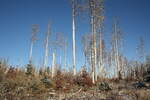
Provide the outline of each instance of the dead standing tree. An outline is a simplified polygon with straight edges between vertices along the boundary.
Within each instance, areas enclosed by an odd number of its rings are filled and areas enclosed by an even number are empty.
[[[33,63],[32,62],[32,58],[33,46],[36,40],[36,35],[39,30],[39,26],[37,24],[33,24],[32,26],[32,30],[31,43],[30,47],[29,60],[29,64]]]
[[[121,62],[120,58],[121,54],[122,42],[122,32],[121,32],[117,22],[115,18],[113,25],[113,29],[112,36],[111,44],[112,48],[111,47],[111,52],[112,56],[111,54],[112,58],[111,56],[113,63],[113,65],[112,65],[114,68],[115,76],[116,74],[118,78],[121,78],[122,77],[121,72],[121,64],[120,60]]]
[[[140,37],[139,39],[139,43],[137,47],[137,56],[138,54],[137,59],[139,60],[136,60],[140,63],[136,65],[138,66],[136,67],[138,67],[137,70],[136,70],[139,76],[137,77],[142,77],[144,73],[144,69],[145,71],[144,66],[145,59],[144,46],[144,42],[143,37]]]
[[[92,34],[86,34],[82,36],[82,41],[81,42],[83,47],[83,51],[85,59],[85,66],[89,68],[86,68],[89,70],[87,71],[89,71],[93,70],[91,68],[92,65],[91,60],[92,53],[91,55],[92,51],[92,43],[93,45],[92,40]],[[89,64],[89,67],[88,66]]]
[[[55,36],[53,43],[52,41],[53,51],[53,61],[51,62],[55,62],[55,65],[53,65],[51,66],[56,68],[55,69],[55,71],[56,71],[59,69],[55,67],[58,67],[61,67],[62,63],[61,59],[63,58],[61,58],[63,53],[61,52],[66,50],[64,50],[65,48],[65,38],[61,32],[57,32],[59,33],[54,34],[54,38]],[[60,60],[60,65],[58,66],[59,65],[56,66],[56,55],[57,55],[60,57],[59,62]],[[52,69],[53,69],[54,68],[52,68]]]
[[[67,67],[67,52],[68,42],[68,38],[66,36],[64,47],[64,60],[65,64],[64,62],[64,68],[65,72],[66,72],[68,68]]]
[[[73,46],[72,44],[73,48],[73,74],[76,75],[76,41],[74,40],[76,40],[75,36],[76,32],[75,25],[75,18],[77,10],[77,0],[72,0],[72,34]]]
[[[46,69],[47,66],[48,68],[48,57],[49,45],[50,31],[50,22],[48,25],[48,29],[46,33],[45,44],[45,50],[44,63],[43,68],[44,66],[43,71],[47,70]]]
[[[92,71],[91,69],[92,75],[92,82],[95,83],[95,74],[96,60],[96,27],[94,21],[95,23],[95,0],[90,0],[89,2],[90,14],[91,18],[90,16],[91,28],[91,32],[93,36],[91,37],[93,37],[92,42],[93,40],[92,45],[92,52],[91,61],[92,65],[91,63],[92,66],[91,67]]]
[[[106,56],[105,47],[104,40],[100,40],[99,45],[98,43],[97,54],[97,58],[98,62],[97,60],[98,64],[98,76],[101,77],[105,77],[106,75],[106,70],[105,66],[106,68],[105,64],[106,60]]]
[[[39,28],[37,24],[33,24],[32,27],[32,31],[31,42],[30,46],[29,59],[29,65],[28,63],[26,69],[27,67],[26,71],[26,74],[29,75],[34,75],[35,70],[33,65],[32,62],[33,64],[32,59],[33,46],[36,40],[36,35],[38,31]]]
[[[60,60],[59,58],[60,62],[60,66],[62,66],[62,60],[63,54],[62,56],[63,53],[61,52],[65,51],[65,38],[63,34],[64,33],[59,32],[57,34],[56,32],[56,37],[55,44],[59,50],[60,55],[59,53]],[[57,51],[58,51],[58,50],[57,49]]]
[[[71,0],[72,2],[72,49],[73,57],[72,55],[73,59],[72,57],[73,63],[73,74],[76,75],[76,17],[79,13],[82,7],[81,8],[80,3],[84,0]]]
[[[93,38],[92,53],[92,76],[93,82],[94,84],[96,79],[97,80],[98,73],[97,70],[98,69],[97,64],[97,39],[96,39],[99,29],[102,30],[99,28],[103,27],[100,25],[102,25],[101,23],[103,19],[102,12],[103,12],[103,8],[102,4],[103,0],[89,0],[89,6],[90,14],[91,30],[92,35],[93,33]],[[102,32],[100,32],[100,36],[102,36]],[[100,41],[102,41],[102,37],[100,37]]]
[[[52,61],[52,70],[51,68],[52,72],[52,79],[55,75],[56,71],[56,56],[54,51],[53,54],[52,58],[53,56]]]
[[[96,25],[96,36],[97,48],[96,46],[97,50],[97,56],[96,54],[97,58],[97,66],[98,72],[97,72],[99,76],[102,75],[100,76],[104,76],[105,59],[105,53],[106,55],[105,50],[105,44],[103,36],[104,36],[104,31],[103,33],[104,26],[104,22],[103,24],[104,20],[104,13],[103,15],[104,11],[104,3],[103,5],[104,1],[102,0],[95,0],[95,7],[96,5],[95,10],[95,20],[94,24]]]
[[[98,42],[103,42],[102,41],[102,27],[103,17],[104,19],[103,14],[103,0],[80,0],[79,4],[78,3],[80,9],[79,11],[82,12],[82,11],[85,12],[85,11],[89,12],[90,19],[91,31],[92,36],[91,34],[92,39],[91,44],[92,42],[91,47],[91,51],[90,55],[91,54],[90,58],[91,70],[92,76],[91,74],[93,81],[94,84],[96,79],[97,80],[98,73],[97,68],[98,70],[97,62],[99,62],[97,58],[97,56],[100,56],[98,55],[97,54],[97,46]],[[98,36],[98,32],[99,34],[100,38],[99,36],[100,41],[97,41],[97,38],[96,37]],[[103,43],[99,44],[102,45],[102,44]],[[81,5],[79,5],[80,4],[81,2]],[[102,51],[101,49],[100,51]]]
[[[85,66],[87,67],[87,57],[88,53],[87,55],[88,51],[88,39],[87,35],[83,35],[81,40],[82,46],[84,57],[85,60],[84,65]]]
[[[138,57],[137,58],[142,62],[146,61],[145,60],[144,46],[144,41],[142,37],[139,38],[139,43],[137,47],[137,53]]]

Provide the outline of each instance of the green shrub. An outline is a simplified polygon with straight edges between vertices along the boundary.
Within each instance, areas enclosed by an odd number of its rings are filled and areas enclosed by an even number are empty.
[[[26,73],[26,75],[34,75],[35,70],[33,64],[28,64],[26,68],[27,68]]]
[[[111,89],[108,83],[104,82],[100,82],[102,83],[97,83],[97,88],[102,91],[107,91],[111,90]]]
[[[46,76],[43,76],[45,77],[41,79],[41,81],[45,86],[46,88],[50,88],[54,86],[54,84],[52,80],[49,80],[51,79]]]

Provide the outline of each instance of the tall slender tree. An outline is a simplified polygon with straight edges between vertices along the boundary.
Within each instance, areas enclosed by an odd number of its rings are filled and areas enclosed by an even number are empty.
[[[137,62],[140,62],[138,63],[137,64],[138,68],[137,68],[136,72],[137,71],[139,77],[142,77],[144,73],[145,68],[143,67],[145,66],[143,66],[145,62],[145,58],[144,47],[144,42],[143,37],[140,37],[139,39],[139,43],[137,47]]]
[[[97,81],[97,74],[98,76],[97,69],[98,69],[97,64],[97,41],[96,36],[97,38],[98,31],[101,26],[101,24],[102,20],[100,20],[104,17],[102,15],[103,9],[101,5],[102,5],[102,1],[104,0],[89,0],[89,4],[90,16],[91,28],[91,32],[93,35],[93,43],[92,48],[93,46],[92,53],[93,53],[92,56],[92,72],[93,82],[94,84],[96,79]],[[102,40],[101,37],[100,39]]]
[[[52,65],[52,79],[55,75],[56,69],[56,57],[55,52],[53,52]]]
[[[67,52],[68,42],[68,38],[66,36],[64,47],[64,57],[65,55],[64,60],[65,64],[64,65],[65,73],[67,70]]]
[[[144,62],[145,60],[144,47],[144,42],[143,37],[140,37],[139,39],[139,43],[137,47],[137,53],[138,57],[137,57],[140,61]]]
[[[114,71],[119,79],[120,77],[121,79],[121,65],[120,58],[121,54],[122,42],[121,44],[122,40],[122,32],[121,32],[119,27],[118,24],[117,20],[115,18],[114,20],[113,27],[112,38],[111,42],[112,48],[111,49],[112,53],[112,57],[110,58],[114,59],[111,61],[113,61],[113,65],[112,66],[114,67]]]
[[[44,61],[44,65],[43,68],[44,66],[43,70],[47,69],[45,68],[48,67],[48,57],[49,45],[50,31],[50,22],[48,25],[48,31],[46,32],[45,45],[45,54]]]
[[[76,1],[78,0],[72,0],[72,34],[73,46],[72,44],[73,48],[73,72],[75,76],[76,74],[76,36],[75,38],[76,34],[75,23],[76,9]]]
[[[32,26],[32,30],[31,43],[30,47],[29,60],[29,64],[33,63],[32,62],[32,56],[33,50],[33,46],[36,40],[36,35],[39,30],[39,26],[37,24],[33,24]]]

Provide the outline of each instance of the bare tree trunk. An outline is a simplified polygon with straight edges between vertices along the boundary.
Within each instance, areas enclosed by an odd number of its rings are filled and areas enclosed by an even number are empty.
[[[76,74],[76,47],[75,34],[75,2],[76,1],[72,0],[72,7],[73,5],[72,10],[73,10],[72,13],[72,19],[73,17],[72,22],[72,31],[74,32],[72,32],[73,46],[73,72],[75,76]]]
[[[94,32],[95,36],[94,34],[94,63],[95,69],[94,67],[95,71],[95,81],[97,81],[97,74],[98,76],[97,71],[97,53],[96,40],[96,32]],[[94,28],[94,30],[95,30],[95,29]]]
[[[65,62],[64,67],[66,73],[67,71],[67,42],[68,44],[67,38],[66,38],[64,50],[65,56]]]
[[[30,47],[29,60],[30,65],[32,62],[32,57],[33,49],[33,45],[36,40],[36,34],[38,31],[38,25],[37,24],[33,24],[32,26],[32,30],[31,43]]]
[[[104,59],[104,44],[102,38],[103,35],[102,30],[102,26],[100,24],[100,31],[99,44],[99,74],[101,74],[101,76],[104,76],[104,62],[105,64]]]
[[[103,3],[103,0],[100,1],[96,0],[89,0],[90,15],[91,17],[91,29],[93,37],[93,51],[94,55],[93,60],[93,65],[95,77],[96,82],[97,81],[98,71],[99,73],[98,63],[102,65],[103,61],[102,60],[104,59],[101,59],[100,63],[97,58],[99,56],[97,56],[98,54],[97,49],[97,45],[98,41],[97,40],[97,35],[99,34],[97,34],[99,30],[100,27],[101,29],[101,22],[103,18],[102,15],[103,11],[102,7]],[[100,37],[100,41],[101,43],[102,41],[102,37]],[[100,50],[101,52],[102,55],[103,53],[102,51],[104,50]],[[100,36],[102,35],[102,32],[100,32]],[[101,45],[103,43],[99,44]]]
[[[91,64],[92,70],[91,68],[92,72],[92,82],[95,83],[95,78],[98,76],[95,76],[95,69],[96,59],[95,55],[96,57],[96,48],[95,50],[96,46],[96,39],[95,41],[96,35],[95,26],[94,22],[95,22],[94,16],[95,18],[94,13],[94,1],[92,0],[90,0],[89,5],[90,5],[91,17],[91,25],[92,39],[92,43],[91,56],[92,54],[91,58],[91,62],[92,66]]]
[[[94,67],[95,72],[94,70],[95,74],[95,81],[97,81],[97,53],[96,40],[96,27],[95,23],[96,25],[95,19],[94,17],[93,29],[94,28],[93,32],[94,38],[94,45],[93,43],[94,47],[94,65],[95,69]],[[94,15],[95,17],[95,12]]]
[[[50,30],[50,24],[48,24],[48,30],[45,42],[45,54],[44,61],[44,65],[43,68],[44,66],[43,71],[44,71],[48,65],[48,56],[49,44]]]
[[[93,45],[93,39],[92,41],[92,45],[90,58],[91,59],[90,62],[91,70],[90,68],[91,72],[92,79],[93,85],[95,82],[95,73],[94,60],[94,55],[93,50],[94,52],[93,48],[94,50]]]
[[[33,42],[31,41],[30,50],[29,61],[30,65],[32,61],[32,52],[33,46]]]
[[[56,69],[56,56],[54,52],[53,51],[53,55],[52,64],[52,79],[54,77]]]
[[[59,58],[60,62],[60,67],[62,67],[62,56],[60,54],[60,60]]]
[[[121,62],[120,58],[121,54],[120,47],[121,49],[121,41],[122,43],[121,38],[121,34],[119,28],[117,26],[117,22],[118,21],[114,20],[113,29],[112,41],[113,39],[112,44],[113,48],[112,46],[114,54],[114,59],[115,57],[114,62],[116,67],[117,73],[116,74],[119,79],[121,79],[122,76],[121,71]]]

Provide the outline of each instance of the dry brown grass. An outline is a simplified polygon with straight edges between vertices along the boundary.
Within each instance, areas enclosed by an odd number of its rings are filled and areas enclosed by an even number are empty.
[[[26,72],[23,71],[16,68],[11,67],[6,64],[1,63],[0,66],[0,100],[2,100],[6,97],[10,100],[15,100],[16,97],[19,97],[19,99],[26,100],[45,100],[44,96],[45,97],[48,97],[53,96],[53,100],[54,98],[59,99],[60,95],[65,95],[65,97],[69,100],[73,100],[77,99],[84,100],[90,99],[89,100],[93,99],[94,100],[150,100],[150,90],[148,89],[130,89],[128,86],[135,80],[122,80],[115,79],[98,78],[100,79],[96,82],[104,82],[104,81],[108,83],[112,89],[113,90],[107,91],[97,91],[97,86],[93,84],[92,85],[92,80],[89,74],[85,72],[74,77],[72,73],[63,73],[60,71],[58,71],[54,78],[50,78],[52,76],[43,74],[44,75],[40,75],[37,73],[35,73],[31,75],[27,75]],[[39,97],[40,99],[37,98]]]

